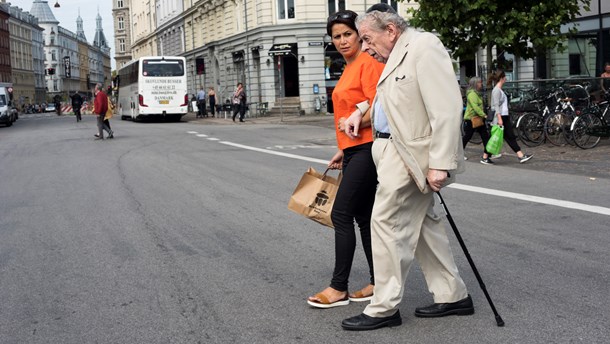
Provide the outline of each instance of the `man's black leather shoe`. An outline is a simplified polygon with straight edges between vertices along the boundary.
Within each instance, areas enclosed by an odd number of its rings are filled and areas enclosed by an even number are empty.
[[[359,331],[375,330],[384,327],[392,327],[402,325],[402,321],[399,310],[394,315],[387,317],[378,318],[369,316],[363,313],[357,316],[346,319],[342,321],[342,328],[346,330]]]
[[[416,308],[415,312],[415,316],[420,317],[441,317],[451,315],[470,315],[474,314],[474,308],[472,300],[469,294],[467,297],[463,299],[453,303],[436,303],[429,306],[425,307]]]

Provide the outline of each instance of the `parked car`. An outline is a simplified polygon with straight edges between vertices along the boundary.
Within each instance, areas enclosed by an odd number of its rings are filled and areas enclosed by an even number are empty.
[[[45,112],[55,112],[56,110],[55,104],[54,103],[50,103],[46,105]]]
[[[13,106],[8,95],[6,86],[5,87],[0,88],[0,123],[5,124],[7,127],[12,125],[14,121],[17,121],[18,114],[16,110]]]

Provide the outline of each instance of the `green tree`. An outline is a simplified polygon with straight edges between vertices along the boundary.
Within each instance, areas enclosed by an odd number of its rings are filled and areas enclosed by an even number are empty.
[[[589,10],[590,0],[509,0],[406,0],[419,3],[419,8],[411,10],[413,17],[410,21],[410,25],[430,31],[436,31],[447,48],[452,50],[454,57],[469,59],[481,48],[487,48],[487,69],[492,70],[492,50],[494,46],[525,59],[532,58],[551,49],[556,48],[560,51],[565,50],[566,34],[561,33],[561,26],[574,20],[582,8]],[[575,32],[577,28],[573,27],[567,34]]]

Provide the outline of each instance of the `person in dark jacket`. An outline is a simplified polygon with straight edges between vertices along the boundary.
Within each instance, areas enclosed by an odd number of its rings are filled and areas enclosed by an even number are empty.
[[[73,110],[76,117],[77,122],[81,121],[82,120],[81,115],[81,107],[83,103],[83,100],[79,93],[76,93],[71,97]]]

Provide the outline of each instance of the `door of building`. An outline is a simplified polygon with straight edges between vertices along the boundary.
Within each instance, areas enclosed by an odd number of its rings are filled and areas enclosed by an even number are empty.
[[[284,71],[283,76],[283,80],[285,88],[285,97],[297,97],[300,95],[299,90],[299,80],[298,61],[296,56],[292,55],[288,55],[283,57],[283,61],[284,63],[283,67]]]

